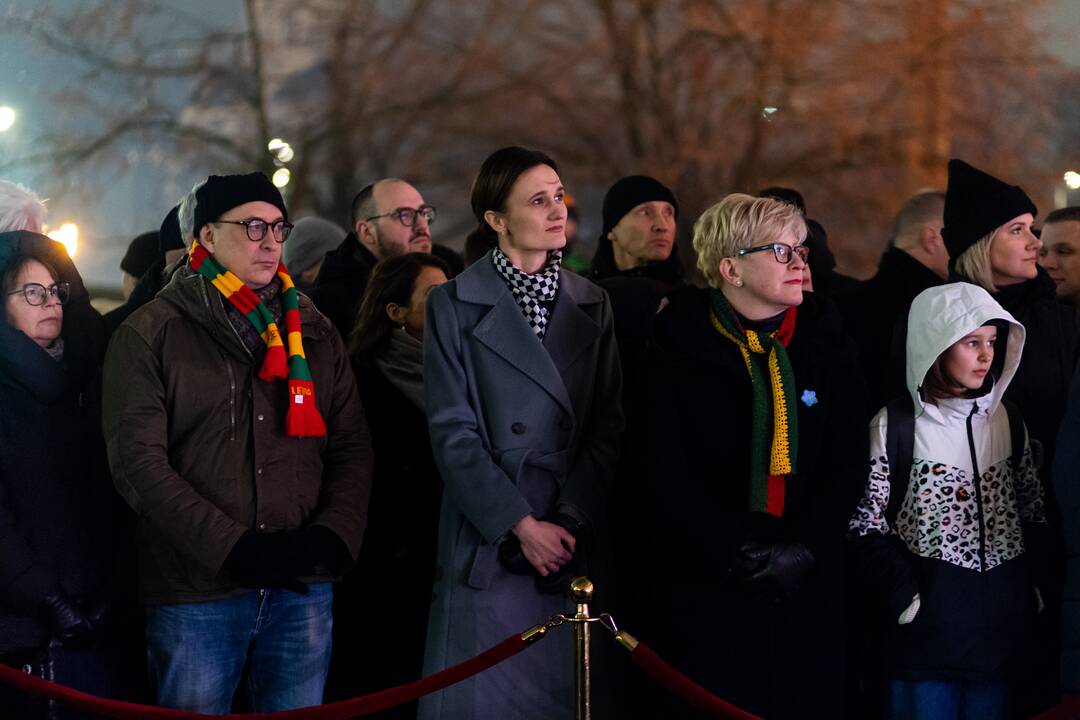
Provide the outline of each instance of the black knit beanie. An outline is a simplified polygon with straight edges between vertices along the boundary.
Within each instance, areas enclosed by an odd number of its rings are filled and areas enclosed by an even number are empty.
[[[277,207],[281,212],[284,219],[289,219],[281,193],[264,174],[257,172],[242,175],[210,176],[207,180],[196,192],[196,206],[194,212],[193,235],[197,238],[202,227],[214,221],[226,212],[238,206],[249,202],[262,201]]]
[[[1037,215],[1037,208],[1029,197],[1020,187],[1008,184],[958,159],[951,159],[948,165],[948,181],[944,209],[944,225],[942,233],[950,258],[955,261],[959,256],[978,241],[1008,221],[1026,213]]]
[[[151,231],[137,236],[129,245],[120,265],[121,270],[138,279],[164,254],[159,251],[159,231]]]
[[[180,205],[176,204],[164,218],[158,231],[159,249],[162,255],[171,250],[181,249],[185,249],[185,244],[181,236],[181,232],[179,224],[178,215]]]
[[[674,194],[670,189],[655,179],[647,176],[636,175],[621,178],[608,190],[604,198],[602,211],[603,223],[601,237],[605,238],[624,216],[639,204],[654,201],[665,201],[673,206],[676,219],[678,215],[678,204]]]

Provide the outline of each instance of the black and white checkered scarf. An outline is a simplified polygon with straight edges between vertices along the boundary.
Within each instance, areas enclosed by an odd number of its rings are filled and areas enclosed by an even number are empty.
[[[493,252],[493,263],[499,274],[505,279],[527,322],[541,341],[545,334],[549,311],[543,304],[554,300],[559,286],[562,253],[561,249],[549,251],[546,266],[538,273],[530,275],[515,266],[497,246]]]

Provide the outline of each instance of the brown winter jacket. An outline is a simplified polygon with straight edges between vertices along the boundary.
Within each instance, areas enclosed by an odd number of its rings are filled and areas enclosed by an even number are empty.
[[[336,331],[304,295],[300,301],[303,346],[315,387],[317,406],[327,424],[326,438],[292,438],[283,433],[288,401],[285,381],[265,382],[256,377],[263,353],[253,358],[227,320],[221,294],[203,278],[184,267],[159,294],[118,328],[107,351],[104,374],[104,429],[115,486],[139,516],[140,594],[147,605],[208,601],[245,593],[221,570],[226,557],[246,529],[269,532],[323,524],[343,540],[355,561],[366,524],[371,483],[372,455],[367,426],[344,345]],[[306,581],[330,580],[330,574],[324,570]]]

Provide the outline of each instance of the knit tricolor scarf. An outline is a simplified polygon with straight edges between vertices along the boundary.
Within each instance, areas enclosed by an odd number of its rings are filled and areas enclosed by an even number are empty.
[[[787,476],[795,472],[798,440],[796,397],[794,375],[786,350],[795,329],[796,307],[787,310],[778,329],[768,335],[744,329],[720,290],[712,289],[710,293],[710,317],[713,327],[723,336],[738,346],[751,378],[753,395],[749,509],[780,516],[783,511]],[[767,355],[768,377],[763,371],[760,363],[753,360],[752,354]],[[768,439],[770,405],[772,414],[772,438]]]
[[[236,276],[217,262],[196,240],[189,251],[189,263],[193,270],[206,279],[238,310],[252,323],[266,345],[266,352],[257,376],[267,382],[287,378],[291,400],[286,418],[286,434],[290,436],[326,436],[325,423],[316,406],[313,382],[302,345],[298,293],[284,264],[279,261],[276,273],[282,284],[282,299],[288,347],[287,355],[280,331],[271,313],[255,293]]]

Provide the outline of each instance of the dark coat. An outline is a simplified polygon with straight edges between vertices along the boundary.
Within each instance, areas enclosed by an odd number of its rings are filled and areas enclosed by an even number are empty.
[[[23,333],[7,325],[0,314],[0,655],[43,648],[49,642],[49,629],[38,614],[43,597],[58,587],[72,596],[86,598],[108,592],[115,577],[117,541],[121,523],[116,495],[109,485],[99,419],[101,322],[72,263],[58,244],[41,235],[22,231],[0,234],[0,272],[22,251],[44,253],[63,280],[71,285],[71,296],[64,309],[63,334],[65,357],[58,363]]]
[[[904,351],[906,336],[906,318],[913,299],[922,291],[946,281],[909,254],[897,248],[890,248],[882,257],[877,274],[837,300],[847,332],[855,342],[860,354],[860,363],[867,385],[867,418],[871,417],[889,401],[906,393],[904,370]]]
[[[1080,381],[1080,377],[1074,376],[1069,393],[1067,409],[1060,428],[1053,468],[1054,487],[1062,517],[1065,558],[1065,580],[1062,610],[1062,628],[1061,679],[1063,693],[1070,694],[1080,693],[1080,469]]]
[[[1075,308],[1056,299],[1054,283],[1040,266],[1037,278],[1001,290],[992,297],[1026,328],[1026,336],[1023,357],[1005,396],[1020,408],[1032,438],[1042,445],[1043,468],[1048,471],[1053,460],[1059,426],[1064,415],[1068,391],[1077,359],[1078,335]]]
[[[426,405],[435,458],[446,485],[440,519],[436,578],[424,667],[426,674],[462,661],[570,606],[565,596],[540,594],[531,575],[511,574],[497,561],[498,544],[526,514],[544,518],[557,508],[593,529],[611,486],[623,423],[620,405],[620,375],[610,302],[601,289],[571,272],[563,272],[544,340],[538,340],[488,254],[452,281],[432,291],[428,299],[424,351]],[[419,717],[464,719],[493,717],[566,718],[573,712],[572,635],[555,633],[526,652],[474,678],[421,700]]]
[[[706,689],[753,713],[772,719],[803,718],[811,708],[815,717],[844,717],[845,646],[844,633],[844,538],[847,519],[857,502],[865,472],[867,437],[855,349],[842,331],[839,315],[828,299],[806,292],[788,350],[799,396],[797,473],[790,479],[782,518],[747,512],[752,392],[750,378],[737,346],[719,334],[709,322],[708,290],[689,288],[670,295],[670,304],[658,315],[641,388],[648,403],[627,442],[640,449],[641,476],[636,480],[637,516],[642,537],[639,584],[648,616],[636,618],[638,636]],[[739,547],[751,541],[799,541],[811,549],[817,562],[809,578],[792,598],[776,603],[757,601],[723,577]],[[698,717],[683,705],[674,704],[648,717]]]
[[[339,247],[326,254],[310,297],[320,312],[327,316],[346,342],[353,328],[371,272],[378,261],[375,255],[360,243],[354,231],[350,232]],[[450,248],[432,243],[432,254],[445,262],[449,269],[448,278],[452,278],[464,269],[464,263],[460,255]]]
[[[216,600],[248,592],[221,571],[226,558],[245,530],[292,530],[313,525],[325,526],[343,541],[353,560],[359,549],[366,524],[372,459],[366,424],[343,342],[327,321],[302,294],[299,305],[303,347],[314,384],[316,405],[326,424],[326,437],[286,437],[285,418],[290,400],[285,381],[264,382],[257,377],[265,351],[252,356],[228,321],[221,294],[204,278],[187,267],[179,271],[155,299],[135,312],[114,334],[105,360],[103,421],[114,485],[139,515],[140,597],[149,605]],[[330,581],[330,569],[318,568],[312,580]]]
[[[646,278],[673,286],[682,284],[684,273],[677,244],[673,246],[671,255],[665,260],[626,270],[619,270],[615,262],[612,241],[603,235],[597,242],[597,247],[587,277],[594,282],[616,277],[631,278]]]
[[[358,387],[369,425],[375,458],[368,528],[355,566],[341,581],[335,591],[334,648],[326,700],[344,699],[416,680],[421,675],[427,620],[431,605],[442,482],[432,453],[426,415],[392,384],[370,358],[354,362]],[[415,717],[416,705],[411,703],[392,717]],[[390,606],[402,622],[386,622],[386,612]]]
[[[377,262],[376,256],[360,244],[355,232],[350,232],[338,247],[326,255],[315,283],[311,298],[317,308],[328,318],[343,338],[347,340],[355,323],[356,316],[371,272]]]

